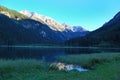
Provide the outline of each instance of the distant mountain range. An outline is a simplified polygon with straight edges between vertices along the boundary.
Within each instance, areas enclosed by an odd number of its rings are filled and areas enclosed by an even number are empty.
[[[23,10],[25,11],[21,11],[19,12],[27,16],[32,19],[42,22],[44,24],[48,25],[52,30],[64,32],[62,31],[67,32],[67,31],[76,32],[86,32],[87,31],[88,33],[88,30],[86,30],[80,26],[76,26],[72,27],[70,25],[66,24],[65,23],[61,24],[53,19],[47,16],[44,16],[40,14],[34,12],[30,12],[27,10]]]
[[[65,42],[66,45],[70,45],[74,46],[72,45],[77,46],[92,46],[107,47],[120,47],[120,12],[119,12],[112,18],[114,19],[112,19],[108,22],[103,25],[103,26],[96,30],[83,37],[80,37],[69,40]]]
[[[65,42],[65,45],[76,46],[84,46],[91,47],[95,46],[100,47],[120,47],[120,12],[117,13],[113,18],[98,29],[94,31],[90,32],[82,27],[80,26],[73,26],[71,27],[70,25],[66,24],[65,23],[61,24],[55,20],[51,18],[34,12],[30,12],[26,10],[19,12],[7,8],[2,6],[0,6],[0,45],[6,45],[25,44],[56,44]]]
[[[61,24],[56,21],[53,19],[49,17],[38,14],[34,12],[30,12],[25,10],[26,11],[21,11],[20,13],[14,10],[12,10],[2,6],[0,6],[0,44],[11,44],[9,45],[16,44],[44,44],[55,43],[59,43],[63,42],[72,38],[84,36],[90,32],[86,30],[81,27],[72,27],[66,24]]]

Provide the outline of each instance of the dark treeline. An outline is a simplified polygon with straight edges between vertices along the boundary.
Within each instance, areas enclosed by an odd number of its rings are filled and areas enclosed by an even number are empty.
[[[82,46],[92,46],[107,47],[120,47],[120,12],[116,15],[115,15],[113,19],[112,19],[108,22],[98,29],[92,32],[85,36],[80,38],[76,38],[69,40],[64,43],[67,45]]]

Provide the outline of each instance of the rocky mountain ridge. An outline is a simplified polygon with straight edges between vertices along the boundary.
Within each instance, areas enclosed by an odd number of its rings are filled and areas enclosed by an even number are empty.
[[[36,20],[28,16],[22,14],[14,10],[12,10],[2,6],[0,6],[0,21],[2,24],[0,26],[0,32],[2,37],[0,37],[2,43],[1,44],[9,43],[11,44],[24,43],[28,44],[27,43],[35,44],[39,44],[43,43],[41,44],[58,43],[63,42],[70,39],[74,37],[81,36],[85,36],[83,35],[88,34],[88,32],[77,33],[72,31],[73,30],[69,30],[69,31],[64,28],[66,27],[52,26],[53,29],[51,29],[51,28],[48,24],[43,21],[39,19],[40,20]],[[13,33],[10,35],[6,33],[8,33]],[[51,19],[50,21],[48,20],[47,22],[51,22]],[[54,21],[53,24],[55,24]],[[19,36],[16,35],[18,34]],[[32,14],[33,16],[33,13]],[[5,38],[2,38],[3,37]]]

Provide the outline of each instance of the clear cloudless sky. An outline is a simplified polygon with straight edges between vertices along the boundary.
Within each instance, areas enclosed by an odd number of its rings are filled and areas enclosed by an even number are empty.
[[[19,11],[24,10],[28,10],[34,12],[36,12],[40,14],[54,18],[56,20],[61,23],[65,23],[68,24],[72,26],[82,26],[87,29],[90,30],[94,30],[100,27],[106,22],[110,20],[114,15],[120,11],[120,0],[0,0],[0,5]]]

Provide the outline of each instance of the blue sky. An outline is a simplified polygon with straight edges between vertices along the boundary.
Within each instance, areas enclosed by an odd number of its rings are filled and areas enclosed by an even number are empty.
[[[30,10],[28,11],[36,12],[43,15],[49,16],[53,18],[59,22],[68,24],[72,26],[82,26],[87,29],[90,30],[94,30],[100,27],[106,22],[110,20],[116,13],[120,11],[120,0],[0,0],[0,5],[6,6],[7,7],[18,11],[25,10]]]

